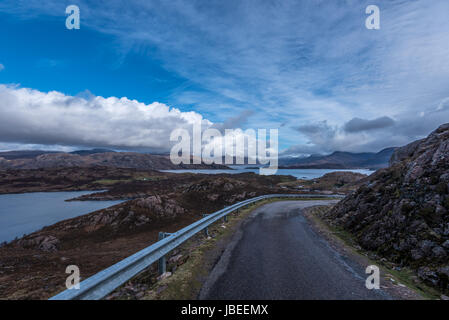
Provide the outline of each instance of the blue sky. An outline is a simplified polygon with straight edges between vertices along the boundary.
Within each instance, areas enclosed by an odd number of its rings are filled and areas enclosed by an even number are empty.
[[[19,19],[14,16],[3,13],[0,17],[0,37],[8,41],[2,43],[1,52],[1,59],[9,67],[0,75],[3,83],[19,83],[24,87],[34,88],[43,91],[56,90],[71,95],[75,95],[87,89],[97,95],[135,98],[143,102],[150,103],[155,101],[168,102],[168,96],[178,87],[186,83],[186,79],[181,78],[173,72],[166,71],[158,60],[153,58],[149,53],[130,52],[124,55],[116,51],[117,41],[113,36],[101,33],[88,28],[83,28],[78,31],[71,31],[60,25],[65,19],[54,17],[39,17],[32,19]]]
[[[449,4],[446,0],[369,1],[351,0],[292,0],[132,1],[34,1],[17,1],[3,0],[0,7],[0,149],[103,147],[165,151],[170,130],[200,121],[209,125],[224,125],[228,127],[279,129],[281,150],[286,154],[328,153],[334,151],[378,151],[386,147],[402,145],[424,136],[449,119],[449,28],[446,22]],[[374,3],[381,8],[381,30],[365,29],[365,7]],[[81,15],[81,30],[65,29],[65,7],[71,4],[79,5]]]

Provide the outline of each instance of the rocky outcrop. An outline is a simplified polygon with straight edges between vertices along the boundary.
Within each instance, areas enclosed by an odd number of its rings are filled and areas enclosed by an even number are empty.
[[[136,206],[148,209],[160,218],[171,219],[175,218],[179,215],[183,214],[187,211],[177,204],[176,200],[170,198],[162,197],[158,195],[148,197],[136,200]]]
[[[296,188],[312,192],[324,192],[324,191],[332,193],[347,193],[356,190],[363,181],[367,176],[363,174],[352,172],[343,172],[332,172],[325,175],[319,178],[308,180],[301,180],[300,185]]]
[[[391,159],[390,167],[378,171],[365,180],[360,188],[340,202],[326,217],[330,223],[340,226],[354,235],[361,246],[395,263],[415,269],[422,280],[445,291],[449,291],[449,178],[449,123],[439,128],[426,138],[396,150]]]
[[[423,142],[423,140],[417,140],[403,147],[399,148],[397,148],[390,158],[389,165],[391,166],[402,161],[407,159],[413,156],[413,154],[417,149],[419,145],[419,144]]]
[[[36,249],[49,252],[54,251],[58,251],[60,244],[64,244],[68,239],[72,239],[72,234],[94,235],[97,232],[106,232],[110,238],[119,233],[121,234],[144,228],[151,228],[154,223],[159,223],[172,221],[186,213],[185,209],[179,205],[175,199],[172,199],[167,195],[160,196],[156,195],[134,200],[89,214],[71,219],[63,221],[12,242],[12,245],[27,249]]]
[[[56,237],[49,235],[35,235],[31,236],[25,237],[19,240],[17,244],[22,247],[25,248],[30,249],[38,249],[44,251],[48,251],[48,252],[57,250],[57,247],[60,241]]]
[[[237,189],[242,188],[248,184],[242,181],[225,178],[220,177],[212,180],[206,179],[197,183],[193,183],[186,188],[183,192],[185,193],[194,192],[206,192],[210,193],[212,191],[216,191],[221,193],[223,192],[230,192]]]
[[[199,199],[204,197],[206,202],[221,202],[225,205],[227,205],[250,198],[255,197],[258,193],[255,191],[248,192],[249,189],[256,189],[262,186],[257,186],[253,184],[233,179],[220,177],[212,180],[208,179],[189,185],[184,191],[185,194],[195,194]]]
[[[84,219],[72,220],[74,222],[65,227],[65,229],[72,227],[75,228],[84,228],[85,231],[92,232],[104,227],[110,228],[114,231],[122,230],[130,230],[145,226],[150,226],[152,223],[164,221],[171,221],[180,216],[186,213],[186,210],[178,204],[176,200],[166,195],[155,195],[144,198],[136,199],[124,204],[105,209],[97,213],[84,216]]]

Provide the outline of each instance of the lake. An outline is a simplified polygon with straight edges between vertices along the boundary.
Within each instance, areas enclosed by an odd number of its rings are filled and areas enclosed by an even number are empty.
[[[81,201],[65,202],[65,200],[91,193],[93,191],[75,192],[44,192],[0,195],[0,242],[13,240],[15,237],[19,237],[39,230],[45,226],[51,225],[60,221],[72,218],[98,210],[115,205],[123,201]]]
[[[338,169],[278,169],[276,175],[290,175],[295,177],[298,179],[313,179],[321,177],[326,174],[332,172],[340,171],[347,172],[355,172],[364,174],[369,175],[373,173],[374,171],[366,169],[344,169],[346,170]],[[244,173],[248,172],[259,173],[259,169],[248,169],[236,166],[229,166],[234,169],[218,169],[214,170],[206,169],[207,170],[201,169],[191,170],[187,169],[183,170],[160,170],[164,172],[179,173],[187,173],[210,174],[237,174]]]

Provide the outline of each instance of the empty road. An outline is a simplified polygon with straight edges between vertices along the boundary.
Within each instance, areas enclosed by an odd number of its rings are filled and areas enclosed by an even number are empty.
[[[233,299],[238,300],[253,299],[258,300],[267,299],[271,300],[282,299],[302,300],[331,299],[391,299],[386,293],[380,290],[368,290],[365,286],[365,266],[361,266],[354,262],[342,256],[314,231],[302,215],[301,210],[306,207],[334,202],[332,200],[322,200],[318,201],[286,201],[270,203],[255,210],[245,223],[236,233],[219,261],[210,274],[199,295],[199,299]]]

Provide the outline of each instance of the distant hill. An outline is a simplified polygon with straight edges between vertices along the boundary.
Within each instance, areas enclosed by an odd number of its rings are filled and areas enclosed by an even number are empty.
[[[100,153],[105,153],[114,152],[116,151],[106,149],[102,149],[96,148],[97,149],[85,150],[79,150],[71,152],[69,153],[71,154],[84,155],[88,155]]]
[[[17,151],[10,151],[0,152],[0,158],[3,158],[7,160],[24,159],[32,159],[40,155],[45,154],[58,153],[58,151],[35,150],[19,150]]]
[[[54,151],[36,150],[19,150],[17,151],[10,151],[0,152],[0,158],[3,158],[8,160],[21,159],[31,159],[43,154],[58,153],[58,151]]]
[[[361,153],[339,152],[335,152],[329,155],[314,155],[304,158],[295,157],[293,158],[283,158],[279,159],[279,164],[281,168],[298,169],[353,169],[357,168],[376,169],[388,167],[390,159],[396,148],[388,148],[376,153]]]
[[[24,159],[32,159],[44,154],[48,154],[65,153],[60,151],[37,150],[18,150],[16,151],[10,151],[0,152],[0,158],[3,158],[7,160]],[[99,153],[114,152],[114,151],[106,149],[102,149],[96,148],[98,149],[84,150],[78,150],[69,153],[72,154],[83,155],[87,155]]]
[[[127,152],[101,152],[97,149],[96,151],[80,151],[81,154],[73,153],[46,153],[42,154],[38,152],[32,158],[32,154],[24,154],[19,157],[19,152],[14,159],[9,156],[9,159],[0,155],[0,170],[11,169],[29,169],[52,168],[83,167],[93,167],[97,166],[121,168],[132,168],[144,170],[165,170],[188,169],[225,169],[229,167],[221,165],[208,165],[204,164],[196,165],[174,165],[170,160],[168,155],[156,155]]]

